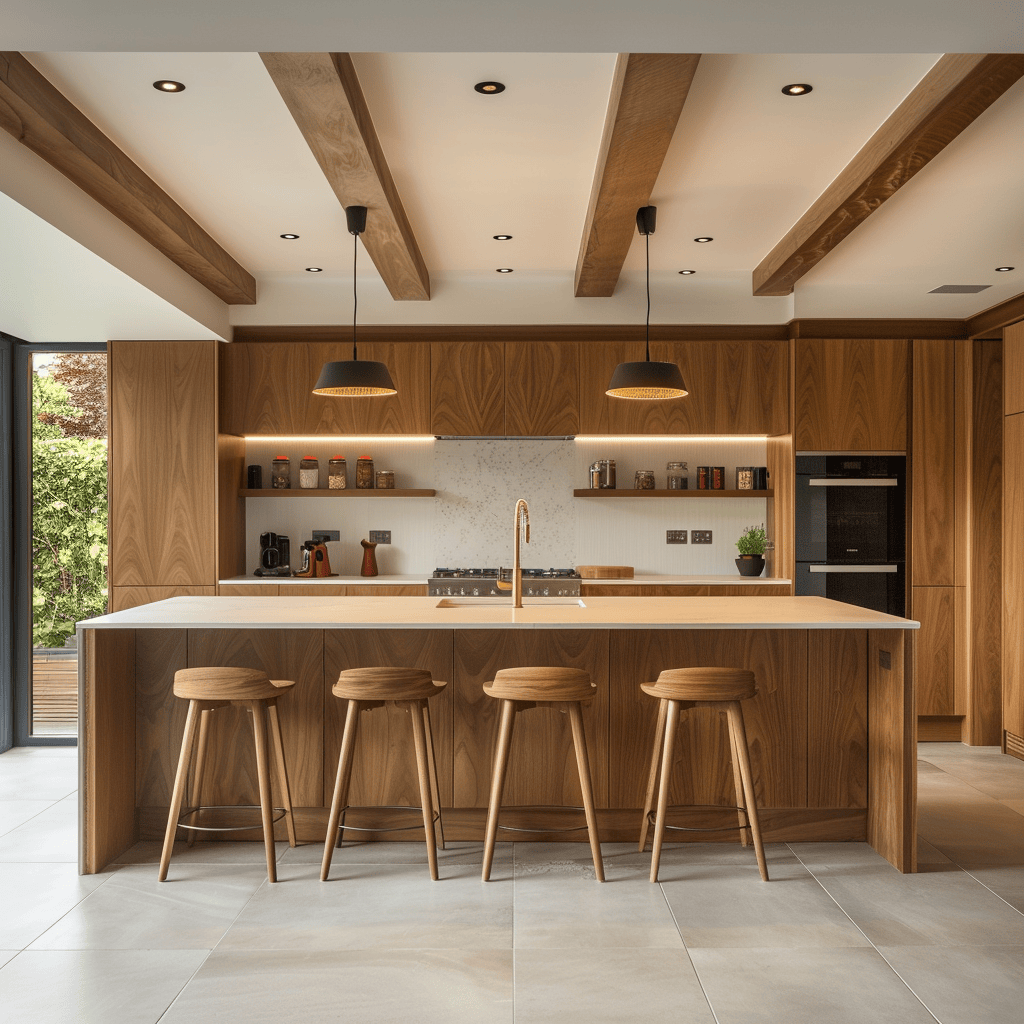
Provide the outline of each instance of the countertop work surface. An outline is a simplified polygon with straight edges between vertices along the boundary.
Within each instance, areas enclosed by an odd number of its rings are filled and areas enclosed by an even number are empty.
[[[289,576],[284,577],[243,575],[226,578],[218,581],[221,585],[288,585],[292,584],[311,585],[427,585],[429,574],[407,574],[405,575],[381,575],[374,577],[365,577],[357,575],[336,575],[320,578],[312,578]]]
[[[469,598],[407,597],[397,600],[384,597],[291,597],[285,602],[276,597],[177,597],[78,622],[79,629],[330,629],[334,628],[391,629],[670,629],[918,629],[918,622],[818,597],[779,597],[647,597],[525,598],[523,609],[513,609],[508,598]]]
[[[638,575],[634,577],[586,579],[581,582],[586,585],[695,586],[776,585],[788,585],[792,580],[783,578],[745,577],[738,575]],[[427,585],[430,574],[408,574],[371,577],[338,575],[322,578],[236,576],[219,580],[219,584],[230,585],[287,585],[291,583],[306,585]]]

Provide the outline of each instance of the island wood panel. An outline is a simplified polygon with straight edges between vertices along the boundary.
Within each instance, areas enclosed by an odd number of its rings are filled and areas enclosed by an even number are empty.
[[[1004,415],[1008,416],[1024,411],[1024,320],[1003,329],[1003,375]]]
[[[1015,413],[1004,418],[1004,469],[1003,524],[1005,543],[1003,554],[1002,667],[1002,710],[1004,731],[1018,738],[1010,747],[1003,736],[1002,742],[1005,749],[1024,759],[1024,413]]]
[[[651,341],[651,360],[676,362],[691,393],[684,399],[638,402],[612,398],[604,394],[617,364],[644,359],[644,342],[610,341],[587,344],[581,347],[580,429],[582,434],[784,434],[789,430],[788,341]]]
[[[504,357],[504,343],[496,341],[431,342],[430,349],[430,433],[445,435],[478,436],[500,436],[505,434]]]
[[[610,726],[609,750],[612,763],[610,805],[617,807],[642,807],[657,715],[657,701],[640,691],[640,683],[654,681],[662,670],[695,666],[744,667],[756,672],[758,696],[743,703],[743,708],[758,806],[791,808],[807,807],[807,631],[616,630],[611,633],[610,664],[613,716]],[[722,712],[700,708],[688,712],[681,718],[670,793],[671,804],[736,804],[729,741]]]
[[[79,636],[80,677],[86,679],[79,724],[83,755],[80,772],[83,841],[80,847],[80,872],[95,874],[133,845],[137,837],[135,817],[136,684],[134,630],[83,630]]]
[[[426,584],[413,584],[401,585],[389,584],[371,585],[355,584],[346,587],[346,596],[353,597],[428,597],[428,589]]]
[[[352,359],[352,336],[339,329],[337,340],[314,342],[238,342],[221,346],[221,430],[228,434],[426,434],[430,432],[430,346],[416,342],[358,341],[359,360],[382,361],[388,368],[399,394],[367,399],[313,395],[312,390],[325,362]]]
[[[900,871],[906,873],[917,871],[916,816],[917,792],[916,759],[916,717],[914,680],[907,649],[912,640],[902,631],[879,630],[868,632],[868,742],[869,746],[867,842]]]
[[[912,453],[911,466],[912,571],[914,587],[948,587],[954,585],[955,529],[955,356],[953,343],[941,340],[914,340],[913,345]],[[948,713],[921,711],[922,715]]]
[[[278,596],[283,597],[295,597],[299,596],[308,597],[319,597],[323,598],[348,596],[348,590],[346,586],[338,584],[305,584],[285,583],[278,586]]]
[[[188,667],[188,633],[185,629],[135,630],[136,702],[135,787],[137,807],[161,809],[143,817],[151,817],[153,826],[158,829],[165,824],[185,725],[188,702],[173,695],[174,672]],[[181,831],[178,838],[186,838],[188,833]]]
[[[272,679],[291,680],[297,684],[280,698],[278,705],[293,805],[320,807],[323,795],[323,726],[324,704],[323,630],[253,630],[190,630],[188,636],[188,667],[227,666],[262,670]],[[228,707],[215,711],[211,720],[202,799],[205,805],[255,804],[259,803],[252,718],[244,708]],[[275,773],[274,783],[275,803],[280,806],[280,792]],[[283,821],[278,826],[278,836],[283,835]],[[246,837],[247,833],[236,833],[235,837]]]
[[[907,341],[901,340],[821,339],[798,339],[795,344],[795,451],[905,451],[907,447]]]
[[[327,630],[324,651],[324,806],[329,808],[333,793],[348,701],[334,697],[332,690],[340,671],[353,668],[378,667],[403,667],[429,671],[435,680],[449,683],[442,692],[430,699],[429,707],[442,807],[451,807],[453,789],[452,766],[454,704],[453,663],[453,630],[361,630]],[[411,721],[408,711],[391,705],[360,713],[348,802],[353,807],[392,805],[420,806],[420,797]],[[399,838],[392,834],[383,838]]]
[[[110,584],[115,587],[136,586],[215,585],[218,577],[216,561],[217,447],[216,405],[217,389],[216,342],[119,342],[108,345],[110,425],[109,478]]]
[[[765,554],[766,563],[765,574],[770,577],[794,579],[796,571],[795,560],[795,460],[792,434],[768,438],[766,444],[766,458],[770,486],[773,491],[773,499],[767,502],[766,519],[766,529],[767,537],[772,546]],[[790,594],[793,588],[790,584],[785,592]]]
[[[807,807],[866,808],[868,803],[867,632],[857,630],[811,631],[807,632],[808,734],[807,770],[808,787]]]
[[[917,714],[924,716],[946,716],[956,714],[956,600],[955,587],[912,587],[912,616],[922,623],[915,640],[915,660],[914,665],[917,696]]]
[[[580,430],[579,411],[579,344],[571,342],[506,342],[504,348],[505,412],[505,433],[512,436],[576,435]]]
[[[110,587],[110,611],[115,612],[180,596],[215,596],[219,588],[212,586],[192,586]]]
[[[278,597],[280,587],[272,584],[220,584],[217,593],[221,596],[242,597]]]
[[[244,438],[235,435],[219,434],[217,443],[218,473],[217,528],[217,571],[220,578],[242,574],[246,572],[245,531],[245,499],[238,492],[245,485],[246,462],[246,446]]]
[[[586,670],[597,687],[593,701],[582,709],[596,806],[609,807],[609,668],[609,633],[602,630],[537,630],[521,631],[472,629],[455,631],[454,803],[456,807],[487,807],[500,704],[481,689],[502,668],[548,665]],[[539,708],[516,715],[503,803],[507,807],[518,805],[582,805],[582,798],[568,715],[551,708]]]

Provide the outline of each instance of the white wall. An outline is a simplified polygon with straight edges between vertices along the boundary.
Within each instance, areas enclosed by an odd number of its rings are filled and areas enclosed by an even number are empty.
[[[573,498],[572,489],[589,487],[589,464],[600,457],[616,459],[619,489],[631,489],[636,468],[655,469],[657,486],[664,489],[667,461],[688,461],[691,489],[696,487],[696,465],[725,465],[727,487],[733,487],[736,465],[766,465],[766,442],[762,439],[698,439],[681,437],[668,439],[492,440],[450,441],[346,438],[275,441],[249,439],[246,462],[262,464],[265,486],[269,486],[270,462],[277,453],[290,455],[294,488],[301,456],[315,454],[325,477],[329,457],[341,453],[347,459],[349,487],[353,487],[355,458],[372,454],[377,469],[393,469],[397,487],[436,488],[436,498],[247,498],[247,568],[250,574],[257,564],[259,534],[268,530],[289,535],[294,552],[314,529],[340,529],[342,542],[330,545],[331,569],[342,575],[358,575],[362,552],[359,542],[371,529],[392,531],[392,545],[376,548],[380,574],[428,574],[436,566],[510,566],[512,559],[512,518],[516,499],[526,497],[531,512],[531,543],[522,549],[525,567],[573,567],[579,564],[631,564],[638,574],[735,574],[735,541],[745,526],[765,522],[766,499]],[[712,529],[712,545],[665,545],[666,529]]]

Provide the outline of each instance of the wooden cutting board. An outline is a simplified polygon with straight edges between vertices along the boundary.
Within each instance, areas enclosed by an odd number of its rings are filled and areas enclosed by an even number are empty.
[[[634,578],[634,570],[633,566],[611,565],[585,565],[576,567],[579,574],[583,579],[607,579]]]

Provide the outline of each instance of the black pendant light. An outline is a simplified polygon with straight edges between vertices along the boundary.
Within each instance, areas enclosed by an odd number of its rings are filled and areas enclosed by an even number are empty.
[[[671,362],[651,361],[649,344],[650,288],[649,237],[655,231],[656,207],[646,206],[637,210],[637,224],[639,232],[646,238],[646,279],[647,301],[646,336],[646,357],[644,361],[622,363],[617,366],[610,381],[606,394],[612,397],[629,399],[658,400],[681,398],[688,394],[678,364]]]
[[[348,206],[346,210],[348,230],[354,237],[353,278],[353,359],[345,361],[334,361],[325,363],[313,390],[313,394],[336,397],[365,397],[384,396],[398,394],[385,363],[358,359],[356,340],[357,291],[356,284],[356,262],[358,250],[358,236],[365,230],[367,208],[362,206]]]

